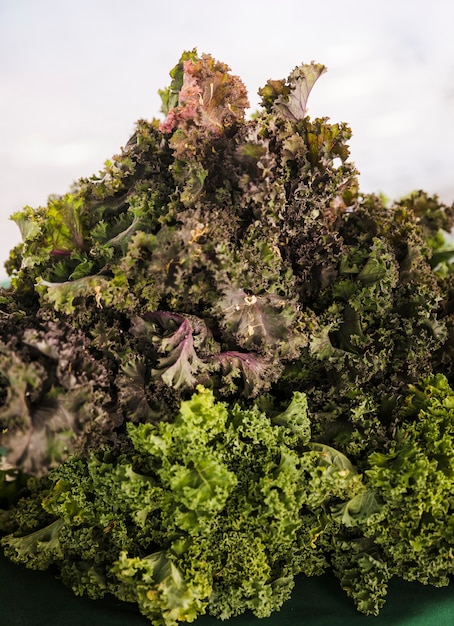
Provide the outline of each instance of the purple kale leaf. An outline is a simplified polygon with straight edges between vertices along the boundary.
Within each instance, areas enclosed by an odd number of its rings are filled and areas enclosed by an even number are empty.
[[[264,100],[265,107],[271,100],[274,110],[280,114],[284,118],[294,122],[304,119],[307,111],[307,101],[312,88],[316,81],[326,70],[325,65],[313,63],[309,64],[304,64],[295,68],[288,78],[288,82],[280,81],[270,81],[260,92]]]
[[[237,392],[240,388],[242,395],[248,397],[256,397],[259,393],[268,390],[273,381],[277,380],[282,369],[279,365],[264,357],[256,353],[252,352],[226,351],[213,356],[212,361],[219,369],[221,376],[219,391],[226,395]]]
[[[160,357],[153,373],[155,377],[160,379],[168,385],[176,389],[185,388],[193,388],[198,381],[197,375],[201,374],[206,367],[204,361],[196,354],[195,343],[192,326],[188,317],[175,313],[164,311],[158,311],[145,315],[146,319],[157,323],[163,332],[163,336],[156,339],[156,349]]]
[[[229,334],[233,336],[238,346],[245,350],[255,350],[273,357],[276,353],[294,356],[299,353],[297,347],[298,340],[294,335],[293,327],[296,315],[296,308],[287,300],[276,294],[267,292],[257,295],[246,293],[243,289],[231,287],[226,289],[224,297],[219,303],[219,309],[222,313],[221,324]]]
[[[174,71],[178,74],[179,80],[174,82],[180,89],[177,100],[175,92],[168,98],[168,92],[163,93],[164,110],[168,109],[168,103],[175,104],[168,111],[166,119],[161,126],[162,132],[171,132],[177,128],[186,130],[194,126],[204,129],[215,135],[222,135],[244,117],[244,111],[249,105],[245,86],[239,78],[230,74],[226,65],[217,61],[212,56],[204,54],[200,59],[195,55],[184,56]]]

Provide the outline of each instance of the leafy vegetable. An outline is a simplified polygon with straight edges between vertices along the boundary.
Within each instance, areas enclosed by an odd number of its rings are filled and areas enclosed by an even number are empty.
[[[174,625],[208,612],[223,618],[249,610],[262,617],[279,608],[290,595],[295,574],[316,575],[331,567],[361,612],[376,614],[385,601],[388,582],[393,575],[434,585],[447,584],[452,573],[452,398],[454,350],[454,210],[420,190],[393,203],[359,190],[357,170],[349,158],[349,126],[307,116],[307,98],[325,66],[314,63],[298,66],[284,80],[271,80],[260,90],[261,108],[248,118],[245,85],[223,64],[194,50],[185,52],[171,74],[171,85],[161,91],[163,120],[138,120],[134,134],[98,175],[78,180],[66,195],[50,198],[47,205],[13,214],[24,242],[11,252],[7,265],[13,287],[0,291],[0,493],[3,546],[10,558],[40,570],[53,565],[73,591],[99,597],[106,593],[137,603],[154,624]]]
[[[375,452],[370,455],[366,472],[368,480],[381,504],[379,510],[367,520],[366,533],[380,546],[388,561],[393,564],[395,573],[405,579],[439,586],[448,584],[454,571],[453,553],[454,539],[454,500],[452,487],[454,474],[454,393],[444,376],[439,374],[425,379],[417,386],[412,386],[401,410],[406,419],[386,452]]]
[[[305,396],[296,395],[289,409],[271,419],[255,405],[247,409],[215,402],[213,393],[200,386],[190,400],[182,402],[180,412],[171,423],[128,425],[132,448],[116,458],[93,453],[87,460],[75,457],[50,472],[34,497],[55,520],[27,535],[9,534],[1,540],[7,556],[40,570],[56,564],[64,581],[76,592],[98,597],[109,591],[123,599],[137,602],[142,612],[156,624],[174,625],[208,611],[225,619],[249,609],[262,618],[280,607],[292,592],[294,576],[302,571],[308,574],[319,574],[328,565],[321,546],[326,548],[335,525],[330,506],[349,499],[365,488],[350,463],[343,463],[335,450],[328,456],[324,448],[307,446],[310,434]],[[23,515],[30,521],[29,501],[21,500],[13,514],[20,534]]]
[[[7,310],[3,314],[3,324],[0,333],[0,383],[2,395],[1,421],[3,454],[10,464],[29,474],[38,475],[57,465],[75,450],[81,450],[113,437],[113,428],[119,421],[110,410],[111,405],[109,375],[105,365],[91,354],[89,348],[89,339],[82,331],[72,328],[67,322],[56,320],[45,320],[39,315],[27,317],[23,313]]]

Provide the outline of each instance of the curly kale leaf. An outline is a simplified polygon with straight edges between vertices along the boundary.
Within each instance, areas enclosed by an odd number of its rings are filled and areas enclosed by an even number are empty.
[[[213,163],[213,150],[221,154],[228,150],[224,139],[234,134],[244,120],[245,109],[249,106],[246,89],[239,78],[228,73],[228,68],[225,64],[218,62],[209,55],[202,55],[200,59],[194,54],[185,54],[173,72],[174,80],[183,74],[182,81],[178,79],[175,84],[181,85],[180,91],[169,99],[169,93],[173,93],[172,85],[169,92],[164,92],[164,110],[177,100],[174,107],[169,109],[165,120],[160,127],[164,134],[172,133],[169,142],[175,160],[172,166],[172,172],[180,191],[180,199],[184,206],[191,206],[198,201],[212,184],[210,179],[223,174],[216,159]]]
[[[73,250],[84,249],[85,236],[81,214],[83,199],[70,193],[61,197],[52,197],[45,210],[34,211],[31,207],[26,207],[23,211],[15,213],[12,218],[17,224],[26,245],[24,259],[24,267],[30,268],[51,256],[57,257],[70,255]],[[31,249],[28,253],[27,245]]]
[[[61,549],[60,536],[65,523],[63,519],[58,519],[45,527],[37,530],[25,536],[8,536],[8,541],[2,543],[5,555],[18,563],[24,563],[28,567],[32,569],[45,570],[52,564],[60,561],[63,557],[63,550]]]
[[[191,622],[206,612],[207,601],[211,588],[202,575],[190,579],[184,578],[182,572],[171,558],[163,550],[144,557],[128,557],[126,552],[122,552],[112,568],[112,573],[117,577],[121,584],[121,592],[123,599],[137,603],[143,615],[150,619],[153,624],[161,624],[165,626],[177,626],[182,622]]]
[[[193,331],[189,320],[184,316],[174,313],[163,311],[146,314],[146,319],[157,322],[164,331],[164,335],[157,347],[157,352],[164,355],[159,360],[156,368],[153,373],[156,377],[160,377],[166,384],[177,389],[182,387],[193,388],[196,383],[196,377],[204,368],[204,363],[197,355],[194,345]]]
[[[367,615],[378,615],[385,603],[388,590],[388,585],[393,575],[393,568],[389,566],[380,549],[372,540],[361,536],[350,538],[339,536],[333,538],[334,551],[331,560],[331,565],[342,587],[353,600],[358,610]]]
[[[222,323],[242,348],[252,350],[263,349],[269,352],[276,350],[280,344],[284,343],[290,331],[293,315],[289,310],[288,303],[283,299],[273,294],[257,295],[248,295],[243,289],[226,289],[225,297],[218,303],[223,315]]]
[[[291,402],[285,410],[272,417],[272,424],[280,426],[284,432],[286,432],[294,438],[307,445],[309,444],[311,436],[311,422],[308,413],[307,396],[301,392],[296,391],[293,395]]]
[[[273,381],[277,379],[281,369],[268,359],[253,352],[241,352],[232,350],[213,355],[212,360],[214,370],[218,367],[221,375],[220,381],[217,388],[221,394],[229,395],[240,390],[241,394],[249,398],[257,396],[260,392],[268,389]]]
[[[284,117],[294,121],[302,120],[305,117],[307,108],[307,101],[312,88],[316,81],[326,70],[325,65],[312,63],[308,66],[307,64],[296,67],[287,79],[289,91],[288,93],[281,94],[274,100],[274,108]]]
[[[285,118],[294,121],[302,120],[306,116],[307,102],[311,90],[316,81],[326,70],[325,65],[313,63],[309,64],[304,64],[295,68],[286,81],[268,81],[267,85],[259,91],[263,99],[263,103],[268,106],[272,103],[273,109]]]
[[[204,55],[200,58],[194,53],[184,54],[180,62],[171,74],[174,79],[169,91],[162,92],[164,108],[168,110],[166,119],[161,126],[163,132],[171,132],[176,128],[184,132],[190,130],[191,126],[195,126],[215,135],[224,133],[233,125],[244,117],[244,110],[249,106],[245,87],[238,77],[231,76],[228,72],[229,68],[225,64],[217,62],[209,55]],[[173,144],[181,150],[182,144],[179,137]],[[175,106],[169,107],[174,102]]]
[[[214,515],[222,510],[232,488],[237,483],[234,474],[225,467],[217,450],[210,450],[210,442],[213,437],[221,435],[227,416],[226,408],[221,405],[215,407],[213,395],[200,393],[191,400],[183,402],[176,420],[170,423],[161,423],[156,427],[150,424],[141,424],[127,429],[136,449],[148,454],[152,457],[156,472],[162,483],[170,487],[164,502],[164,514],[173,520],[171,524],[191,535],[200,533],[201,529],[211,527]]]

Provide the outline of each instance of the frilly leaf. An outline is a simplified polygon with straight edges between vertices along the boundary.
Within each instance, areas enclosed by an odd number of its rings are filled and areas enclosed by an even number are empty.
[[[193,388],[197,382],[195,374],[200,372],[205,366],[202,360],[197,356],[194,346],[193,332],[189,320],[184,316],[164,311],[147,314],[147,319],[157,322],[164,330],[165,334],[157,348],[159,353],[164,355],[159,359],[157,367],[153,373],[156,377],[160,377],[166,384],[176,389],[183,388]]]
[[[241,387],[241,382],[243,383],[242,390],[242,395],[249,397],[254,397],[269,388],[273,380],[277,379],[281,370],[279,366],[267,359],[253,352],[226,351],[215,355],[212,358],[213,362],[219,366],[222,375],[221,382],[223,385],[220,390],[227,393],[235,391]],[[273,376],[273,369],[275,373]]]
[[[318,78],[326,71],[326,67],[322,64],[317,64],[313,62],[310,64],[304,64],[295,68],[288,78],[288,85],[281,84],[280,94],[274,99],[274,109],[285,118],[294,121],[302,120],[306,115],[308,98],[313,86]],[[278,84],[274,81],[275,86]]]
[[[219,304],[219,308],[223,315],[222,323],[238,342],[240,346],[249,350],[258,350],[271,353],[283,343],[288,344],[295,310],[290,311],[289,302],[276,294],[268,293],[257,295],[248,295],[243,289],[231,287],[225,290],[225,295]]]
[[[300,438],[302,443],[308,445],[311,435],[311,425],[308,413],[307,397],[304,393],[298,391],[294,392],[292,400],[288,407],[281,413],[272,419],[273,424],[282,426],[289,430]]]
[[[172,80],[169,87],[158,92],[162,101],[161,111],[166,115],[168,114],[171,109],[175,108],[178,104],[179,98],[179,94],[182,88],[184,79],[184,63],[189,60],[198,61],[198,56],[197,51],[195,48],[191,51],[185,51],[182,55],[178,63],[169,73]]]
[[[245,110],[249,105],[245,86],[239,78],[230,74],[228,66],[215,60],[211,55],[203,54],[201,58],[197,58],[194,52],[185,54],[177,67],[173,70],[174,80],[169,90],[163,92],[163,110],[167,112],[167,116],[161,127],[162,132],[170,133],[177,128],[183,129],[193,125],[203,128],[215,135],[222,135],[226,129],[232,126],[239,120],[243,119]],[[176,90],[180,87],[177,97]]]

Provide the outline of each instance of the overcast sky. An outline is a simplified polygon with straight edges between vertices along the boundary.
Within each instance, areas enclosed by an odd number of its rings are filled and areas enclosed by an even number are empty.
[[[361,173],[360,184],[364,192],[381,192],[394,199],[420,187],[448,202],[454,202],[454,3],[450,0],[266,0],[175,0],[168,2],[149,0],[0,0],[0,266],[20,237],[17,227],[8,217],[27,204],[35,207],[46,203],[48,195],[65,193],[75,179],[98,172],[106,161],[126,143],[137,119],[160,116],[158,91],[169,83],[168,73],[184,50],[196,48],[228,64],[247,86],[253,108],[258,103],[257,90],[270,78],[285,78],[296,65],[313,60],[326,65],[329,71],[318,81],[309,99],[309,114],[346,122],[352,127],[351,155]]]

